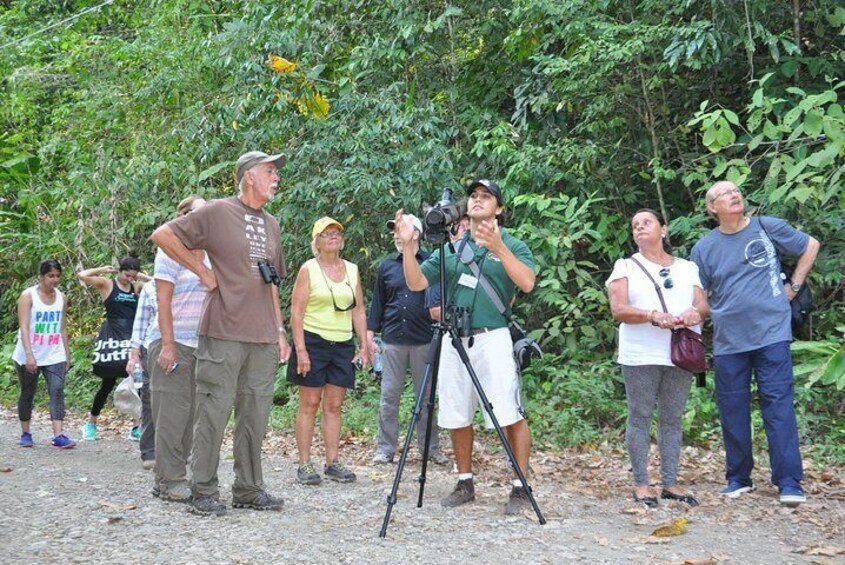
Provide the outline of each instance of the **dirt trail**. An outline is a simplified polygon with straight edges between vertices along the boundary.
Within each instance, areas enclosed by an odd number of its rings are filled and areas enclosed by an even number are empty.
[[[162,502],[150,495],[152,474],[141,469],[136,444],[121,436],[126,423],[118,420],[97,442],[81,442],[74,450],[58,451],[48,446],[48,423],[44,413],[36,413],[33,428],[36,445],[32,450],[18,447],[19,427],[14,412],[0,411],[0,518],[0,563],[407,563],[684,563],[845,563],[845,493],[840,472],[808,470],[808,503],[795,510],[779,507],[774,487],[764,486],[764,476],[754,476],[761,488],[733,502],[719,498],[718,459],[688,448],[681,474],[703,503],[692,510],[678,503],[663,504],[656,510],[641,509],[630,498],[623,455],[612,452],[587,454],[538,454],[533,463],[535,496],[549,522],[541,527],[532,515],[505,518],[503,508],[508,491],[504,461],[494,445],[480,445],[476,503],[461,509],[442,509],[438,500],[450,491],[456,478],[448,468],[430,467],[424,507],[416,508],[418,459],[410,459],[386,540],[378,537],[395,468],[367,466],[369,452],[364,446],[346,445],[344,455],[354,463],[359,480],[351,485],[327,483],[315,488],[295,484],[292,437],[284,435],[267,437],[264,470],[268,491],[286,498],[284,511],[273,513],[231,509],[223,518],[201,518],[188,514],[183,505]],[[688,518],[687,532],[674,538],[649,538],[650,532],[681,517]],[[223,501],[229,502],[233,470],[229,444],[220,465]],[[78,421],[69,421],[70,436],[78,438]]]

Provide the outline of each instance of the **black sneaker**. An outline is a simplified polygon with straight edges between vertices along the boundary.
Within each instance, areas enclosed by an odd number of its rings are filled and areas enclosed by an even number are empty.
[[[473,479],[459,480],[455,488],[451,494],[441,500],[441,506],[449,508],[459,506],[471,502],[475,500],[475,495]]]
[[[527,491],[523,486],[513,486],[505,510],[505,515],[519,515],[526,509],[530,508],[531,506]]]
[[[233,508],[249,509],[263,511],[269,510],[272,511],[278,511],[283,508],[284,502],[282,498],[273,496],[265,491],[261,491],[249,501],[239,501],[233,500]]]
[[[326,477],[338,482],[347,483],[356,481],[356,477],[355,473],[348,469],[343,463],[336,459],[331,465],[324,465],[324,473]]]
[[[220,502],[216,496],[210,496],[206,495],[194,498],[192,503],[188,507],[188,511],[191,513],[202,516],[222,516],[226,514],[227,510],[226,506]]]

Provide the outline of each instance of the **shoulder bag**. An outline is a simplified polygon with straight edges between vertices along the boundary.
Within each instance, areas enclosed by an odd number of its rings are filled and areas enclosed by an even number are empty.
[[[671,360],[673,364],[692,373],[704,373],[707,369],[705,346],[701,334],[687,327],[671,329]],[[661,290],[659,285],[647,270],[634,256],[630,259],[639,266],[653,284],[664,312],[669,313]]]

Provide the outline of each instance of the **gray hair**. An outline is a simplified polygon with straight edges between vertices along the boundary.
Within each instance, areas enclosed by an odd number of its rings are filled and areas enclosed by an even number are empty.
[[[238,195],[241,196],[243,195],[243,191],[245,186],[246,177],[245,173],[244,175],[238,183]]]

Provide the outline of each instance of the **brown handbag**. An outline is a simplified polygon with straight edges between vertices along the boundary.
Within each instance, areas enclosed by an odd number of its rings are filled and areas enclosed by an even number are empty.
[[[706,350],[701,334],[686,327],[672,329],[670,350],[672,363],[678,367],[693,373],[703,373],[707,371]],[[654,285],[664,312],[669,314],[660,286],[646,269],[634,256],[630,259],[639,266]]]

